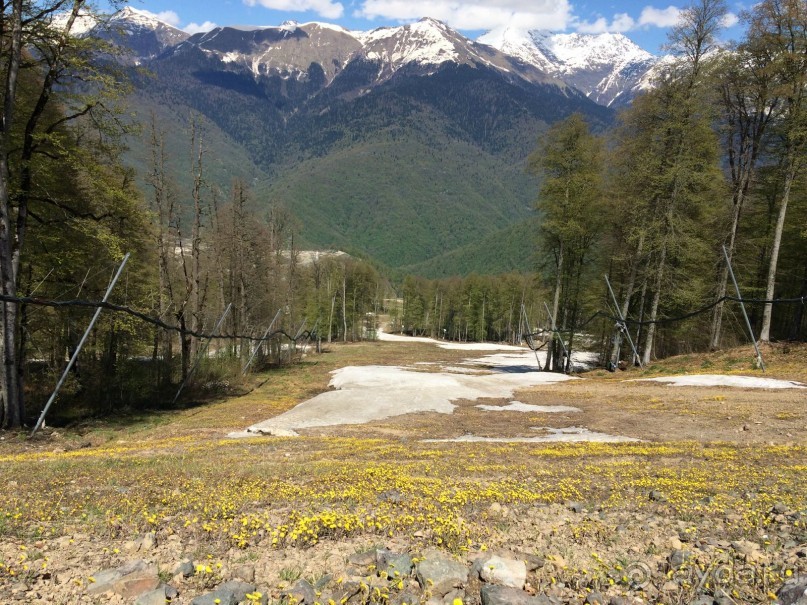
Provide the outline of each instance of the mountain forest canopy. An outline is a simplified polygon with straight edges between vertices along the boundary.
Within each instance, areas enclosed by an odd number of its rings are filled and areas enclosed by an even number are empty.
[[[729,48],[715,43],[726,8],[723,0],[694,0],[669,38],[670,60],[658,63],[652,84],[618,111],[597,104],[573,86],[488,46],[474,43],[433,20],[406,27],[410,38],[437,36],[453,44],[455,58],[432,63],[384,63],[380,33],[371,53],[349,36],[321,27],[245,32],[225,27],[219,39],[125,19],[132,14],[102,15],[84,0],[9,0],[0,14],[2,101],[0,143],[1,426],[15,429],[33,420],[71,357],[76,357],[58,400],[62,421],[74,416],[168,405],[182,383],[190,400],[238,380],[250,365],[288,363],[308,340],[349,341],[375,337],[379,328],[454,340],[519,341],[523,333],[545,328],[551,353],[546,369],[569,370],[559,345],[592,347],[613,364],[626,355],[612,341],[614,317],[624,315],[643,364],[662,356],[737,344],[750,338],[736,312],[729,267],[747,304],[754,336],[764,341],[807,338],[807,168],[807,8],[802,0],[763,0],[743,15],[747,34]],[[253,68],[215,54],[288,39],[299,45],[317,35],[342,59],[328,64],[306,54],[303,66]],[[132,256],[109,301],[80,354],[76,353],[85,328],[126,252]],[[78,26],[91,15],[97,23],[87,34]],[[603,275],[613,284],[618,309],[612,305]]]

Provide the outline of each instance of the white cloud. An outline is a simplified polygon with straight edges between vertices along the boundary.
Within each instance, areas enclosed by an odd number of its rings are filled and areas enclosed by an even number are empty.
[[[201,24],[199,24],[192,22],[181,28],[186,32],[193,35],[193,34],[210,31],[214,29],[219,26],[217,24],[211,21],[206,21]]]
[[[344,11],[344,7],[341,2],[334,2],[331,0],[243,0],[244,4],[251,6],[259,5],[272,10],[301,12],[308,11],[312,11],[325,18],[330,19],[336,19],[342,17]]]
[[[726,28],[731,28],[739,23],[739,17],[735,14],[730,12],[725,14],[721,22],[721,25]]]
[[[625,33],[636,29],[652,27],[665,28],[675,26],[679,19],[681,10],[673,5],[664,9],[660,9],[650,6],[644,6],[637,20],[626,13],[616,13],[610,22],[604,17],[599,17],[592,22],[578,20],[574,20],[574,28],[581,33]]]
[[[652,26],[661,28],[665,28],[675,26],[678,22],[682,10],[674,6],[670,6],[665,9],[658,9],[651,6],[647,6],[642,9],[638,22],[642,26]]]
[[[144,13],[163,22],[173,26],[178,27],[180,23],[180,17],[175,11],[171,10],[167,10],[156,13],[146,10],[141,9],[140,12]]]
[[[615,15],[610,24],[604,17],[600,17],[593,22],[578,22],[576,26],[576,30],[581,33],[587,33],[596,34],[609,32],[612,33],[622,33],[630,31],[636,27],[636,21],[626,13],[620,13]]]
[[[489,30],[505,26],[534,29],[565,30],[571,20],[571,9],[568,0],[479,0],[473,2],[465,2],[457,0],[363,0],[360,9],[355,12],[355,16],[371,19],[381,18],[402,21],[409,21],[427,16],[440,20],[457,29],[474,30]]]

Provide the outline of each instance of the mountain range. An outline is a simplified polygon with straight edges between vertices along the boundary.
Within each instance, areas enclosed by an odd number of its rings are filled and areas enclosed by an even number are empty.
[[[86,24],[86,34],[105,38],[126,49],[135,89],[130,102],[143,124],[154,116],[166,133],[167,147],[173,151],[179,190],[183,189],[181,158],[188,155],[187,117],[192,114],[204,117],[209,151],[209,178],[225,188],[234,176],[251,179],[257,204],[282,204],[298,218],[302,239],[310,246],[338,248],[371,258],[388,267],[434,276],[528,267],[535,218],[533,208],[539,183],[524,171],[525,160],[549,125],[579,111],[597,132],[611,126],[615,109],[637,95],[658,60],[620,35],[585,36],[510,29],[490,32],[474,42],[439,21],[427,18],[411,24],[359,33],[326,23],[286,23],[277,27],[221,27],[192,36],[128,6],[103,24]],[[132,139],[129,162],[143,169],[149,155],[144,139]],[[491,241],[501,244],[491,263]]]

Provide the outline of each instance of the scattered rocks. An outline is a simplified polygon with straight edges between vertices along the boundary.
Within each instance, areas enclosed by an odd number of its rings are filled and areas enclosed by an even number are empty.
[[[424,554],[424,559],[418,562],[416,569],[416,577],[421,587],[431,590],[432,594],[444,596],[454,588],[465,584],[468,579],[468,570],[465,565],[453,559],[438,551],[430,551]]]
[[[668,563],[672,569],[677,569],[694,556],[692,552],[681,549],[677,549],[672,551],[668,558]]]
[[[183,559],[174,566],[172,571],[173,575],[180,575],[186,578],[192,576],[194,573],[194,564],[192,560],[188,559]]]
[[[798,580],[790,580],[781,588],[777,594],[778,602],[782,605],[807,605],[807,578],[803,578]]]
[[[232,579],[239,579],[244,581],[250,583],[254,582],[255,578],[255,567],[251,565],[242,564],[235,567],[232,572]]]
[[[115,594],[127,599],[133,599],[146,592],[156,589],[160,583],[157,566],[142,560],[135,560],[117,568],[101,571],[93,575],[95,582],[88,587],[87,592],[91,595],[99,595],[107,593]]]
[[[526,581],[527,571],[527,567],[524,561],[505,558],[495,555],[491,555],[486,557],[478,559],[474,564],[473,569],[484,582],[494,584],[521,589],[524,585]]]
[[[316,592],[314,587],[309,581],[302,579],[297,581],[295,585],[289,590],[283,593],[284,595],[293,599],[298,603],[305,605],[312,605],[316,600]]]
[[[412,557],[406,553],[396,553],[386,549],[378,549],[376,552],[376,563],[379,574],[384,573],[389,577],[394,577],[407,576],[411,574],[413,567]]]
[[[133,605],[166,605],[166,600],[175,598],[179,594],[176,590],[166,585],[162,584],[155,589],[144,593],[137,597]]]
[[[761,546],[754,542],[746,540],[731,541],[731,547],[748,562],[756,562],[762,559],[764,555],[761,550]]]
[[[253,593],[257,590],[254,585],[238,580],[231,580],[220,585],[212,592],[196,597],[191,601],[191,605],[236,605],[245,600],[248,593]],[[262,595],[261,602],[265,604],[268,601],[266,595]]]
[[[154,549],[157,544],[156,537],[154,533],[150,532],[145,535],[140,542],[139,551],[144,552],[148,552]]]
[[[555,602],[549,596],[534,596],[524,591],[509,587],[493,585],[484,585],[481,591],[481,601],[482,605],[554,605]]]
[[[582,503],[578,502],[570,502],[566,504],[566,506],[569,510],[575,513],[582,513],[584,509],[584,507]]]

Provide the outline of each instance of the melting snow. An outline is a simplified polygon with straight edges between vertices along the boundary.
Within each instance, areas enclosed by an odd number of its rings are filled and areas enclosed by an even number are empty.
[[[794,388],[800,389],[807,388],[805,384],[794,381],[757,377],[730,375],[720,375],[705,374],[701,375],[691,375],[636,379],[636,381],[651,381],[667,383],[671,386],[722,386],[744,388],[781,389]]]
[[[472,375],[420,372],[396,366],[349,366],[332,372],[330,386],[336,389],[315,396],[283,414],[247,428],[248,433],[288,434],[304,428],[366,423],[409,413],[423,412],[452,413],[456,406],[451,402],[461,399],[475,400],[481,398],[510,398],[516,390],[545,383],[573,380],[573,378],[560,374],[539,372],[519,373],[498,372],[482,375]],[[234,437],[244,436],[243,432],[230,434]]]
[[[481,404],[474,407],[487,411],[511,411],[520,412],[543,413],[557,413],[570,412],[568,413],[582,412],[579,408],[561,405],[548,406],[529,404],[517,401],[511,401],[508,405],[504,406],[487,405]]]
[[[483,437],[472,435],[465,435],[450,439],[428,439],[423,442],[480,442],[503,443],[540,443],[563,442],[636,442],[641,440],[633,438],[591,431],[580,427],[572,427],[556,429],[549,427],[530,427],[534,430],[546,431],[545,435],[532,437]]]

